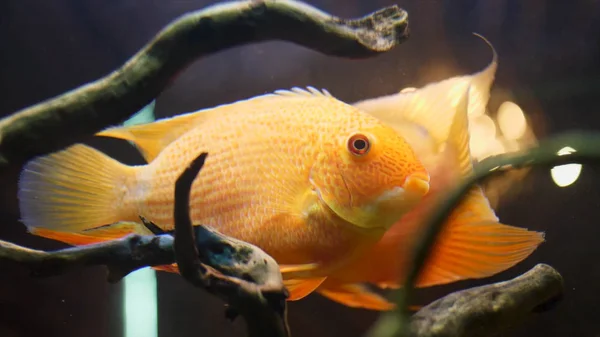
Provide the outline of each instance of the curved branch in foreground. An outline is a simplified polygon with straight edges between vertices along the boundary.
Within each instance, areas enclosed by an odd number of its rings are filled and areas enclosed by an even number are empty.
[[[511,280],[473,288],[453,293],[433,302],[420,310],[411,318],[409,335],[421,337],[483,337],[496,335],[512,327],[529,316],[533,312],[544,310],[548,306],[561,298],[563,290],[563,280],[560,274],[550,266],[543,264],[538,264],[528,272]]]
[[[241,278],[227,277],[204,265],[200,260],[194,236],[194,231],[189,214],[189,196],[192,184],[204,164],[207,154],[203,153],[199,156],[185,169],[176,182],[174,215],[175,223],[175,256],[180,273],[184,278],[197,287],[201,287],[220,297],[228,303],[236,314],[238,313],[244,317],[250,337],[278,337],[290,335],[289,329],[286,318],[286,300],[289,295],[283,284],[281,273],[275,260],[259,249],[255,247],[255,253],[259,256],[262,252],[263,260],[257,261],[265,269],[259,274],[263,279],[263,283],[253,283],[252,275],[245,275]]]
[[[388,51],[408,38],[408,13],[396,6],[387,7],[359,19],[344,19],[332,16],[304,3],[291,0],[248,0],[221,3],[181,16],[163,29],[144,47],[120,68],[102,78],[56,97],[24,109],[0,120],[0,169],[13,165],[19,165],[34,157],[57,151],[105,128],[119,123],[155,99],[174,78],[191,63],[201,57],[238,45],[269,40],[280,40],[289,41],[315,50],[328,55],[350,58],[364,58]]]
[[[480,183],[493,176],[506,170],[528,167],[550,167],[572,163],[589,164],[600,164],[600,133],[583,131],[579,132],[570,131],[542,141],[535,147],[526,150],[496,156],[488,158],[476,165],[474,174],[467,178],[454,190],[440,200],[436,211],[424,221],[424,228],[423,233],[415,244],[412,257],[406,278],[403,283],[405,286],[397,291],[397,309],[392,312],[383,314],[372,328],[369,335],[376,336],[407,336],[409,327],[408,309],[415,280],[417,279],[443,225],[446,218],[474,185]],[[559,155],[559,150],[569,145],[577,151],[563,155]],[[393,331],[384,332],[383,327],[389,327],[391,320],[395,322]]]
[[[78,268],[99,265],[105,265],[108,269],[108,281],[112,283],[120,280],[128,274],[138,269],[149,266],[155,266],[174,263],[173,237],[169,235],[151,236],[144,236],[132,234],[122,238],[101,243],[73,247],[50,252],[31,249],[0,240],[0,260],[13,262],[24,265],[31,270],[32,276],[43,277],[58,275]]]
[[[143,267],[167,265],[177,262],[181,275],[196,286],[201,287],[225,300],[229,304],[228,317],[233,318],[239,313],[244,317],[248,326],[250,336],[282,337],[290,335],[286,317],[286,301],[288,294],[284,286],[279,268],[275,260],[256,246],[224,235],[206,226],[192,226],[188,215],[189,192],[192,182],[203,164],[206,154],[201,154],[176,182],[175,220],[175,239],[168,233],[156,235],[140,235],[132,234],[122,238],[101,243],[74,247],[51,252],[30,249],[0,240],[0,260],[19,263],[29,268],[35,277],[58,275],[77,268],[96,265],[106,265],[109,271],[108,282],[116,282],[131,272]],[[142,218],[147,227],[154,232],[161,232],[156,226]]]
[[[0,261],[8,261],[20,264],[29,268],[33,277],[47,277],[62,274],[79,268],[91,266],[106,266],[108,270],[108,281],[112,283],[117,282],[130,273],[138,269],[151,266],[163,266],[175,263],[174,240],[172,233],[161,231],[160,235],[143,235],[131,234],[122,238],[100,243],[72,247],[49,252],[27,248],[8,242],[0,240]],[[224,235],[206,226],[194,226],[195,242],[202,263],[217,270],[225,275],[239,278],[248,279],[258,284],[273,283],[271,270],[279,270],[270,257],[261,250],[252,245]],[[146,223],[146,226],[156,226],[151,223]],[[265,258],[268,263],[264,264]]]

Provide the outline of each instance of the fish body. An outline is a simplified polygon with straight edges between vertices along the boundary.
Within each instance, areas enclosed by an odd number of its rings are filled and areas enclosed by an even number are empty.
[[[279,92],[275,99],[270,95],[138,126],[106,129],[98,135],[126,139],[136,144],[150,164],[142,167],[126,167],[80,144],[59,153],[37,159],[27,165],[20,183],[21,208],[25,224],[35,234],[73,244],[85,244],[119,237],[132,232],[148,234],[148,230],[131,222],[91,229],[95,226],[124,220],[137,221],[137,215],[143,215],[165,229],[172,229],[173,185],[178,173],[202,151],[209,152],[207,163],[192,187],[192,218],[194,223],[214,226],[221,232],[258,245],[277,260],[294,301],[314,291],[347,306],[378,310],[391,310],[395,305],[364,286],[370,284],[385,288],[401,288],[410,254],[425,217],[445,194],[473,172],[469,138],[468,113],[482,113],[486,106],[497,65],[495,51],[494,60],[482,72],[436,82],[411,92],[402,92],[354,103],[355,110],[323,93],[299,90]],[[501,224],[480,186],[474,186],[463,201],[448,217],[416,284],[419,288],[467,279],[487,277],[507,269],[528,257],[544,240],[543,233]],[[361,135],[374,140],[371,152],[379,161],[348,153],[349,144],[357,145],[352,151],[364,151]],[[156,269],[177,271],[176,266],[161,266]],[[121,167],[110,175],[105,173],[115,166]]]
[[[174,186],[179,174],[202,152],[209,153],[204,166],[192,185],[190,200],[192,222],[196,225],[209,225],[222,233],[259,246],[279,263],[293,299],[299,299],[309,293],[334,270],[356,258],[371,245],[375,244],[387,229],[417,204],[428,191],[429,174],[403,137],[376,118],[334,98],[326,92],[296,89],[263,96],[147,124],[107,129],[98,135],[126,139],[136,144],[150,163],[139,166],[127,166],[86,145],[78,144],[57,153],[35,159],[25,166],[19,182],[19,196],[22,220],[32,233],[74,244],[79,244],[117,237],[130,232],[144,233],[144,228],[121,223],[138,221],[140,215],[165,230],[173,230]],[[103,226],[122,222],[109,228]]]

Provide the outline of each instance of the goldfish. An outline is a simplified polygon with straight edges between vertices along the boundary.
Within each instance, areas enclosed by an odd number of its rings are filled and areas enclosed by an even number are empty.
[[[395,307],[387,298],[371,290],[367,285],[372,285],[382,289],[396,289],[401,287],[407,272],[407,267],[416,238],[421,233],[423,221],[429,213],[434,212],[438,201],[466,177],[473,173],[473,160],[470,149],[468,114],[484,114],[497,67],[497,55],[492,45],[480,36],[493,51],[493,61],[483,70],[471,75],[459,76],[428,84],[421,88],[360,101],[352,104],[398,130],[413,148],[430,175],[430,190],[417,206],[407,213],[388,230],[380,240],[357,259],[332,273],[315,291],[332,300],[347,306],[375,310],[389,310]],[[415,287],[428,287],[468,279],[477,279],[491,276],[507,269],[527,258],[544,240],[544,233],[502,224],[484,194],[481,186],[475,185],[447,219],[416,282]]]
[[[87,145],[75,144],[61,151],[33,159],[24,166],[19,179],[18,195],[22,221],[31,233],[75,245],[89,244],[121,237],[130,233],[151,234],[140,222],[140,215],[166,231],[174,229],[174,188],[176,179],[192,160],[204,152],[209,153],[203,168],[192,184],[190,199],[190,216],[193,224],[210,226],[224,234],[258,246],[275,259],[280,266],[285,285],[290,293],[289,301],[301,299],[316,289],[331,273],[354,260],[364,251],[379,241],[385,231],[416,205],[428,193],[430,176],[412,148],[400,133],[377,118],[335,98],[327,90],[305,89],[279,90],[273,93],[138,125],[110,127],[96,135],[127,140],[136,145],[147,161],[145,165],[126,165]],[[171,265],[156,268],[173,272]]]

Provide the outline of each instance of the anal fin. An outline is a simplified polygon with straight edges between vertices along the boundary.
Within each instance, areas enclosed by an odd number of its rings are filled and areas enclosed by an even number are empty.
[[[326,277],[316,277],[318,278],[302,279],[290,279],[284,280],[284,286],[286,287],[290,294],[288,301],[294,301],[299,300],[305,297],[317,289],[326,279]]]
[[[290,265],[282,264],[279,265],[280,271],[284,279],[306,278],[304,276],[310,275],[311,272],[317,269],[319,265],[316,263],[309,263],[305,264]]]
[[[75,246],[86,245],[119,239],[129,234],[152,235],[146,228],[137,223],[131,222],[121,222],[113,224],[79,232],[66,232],[53,230],[40,227],[33,227],[29,228],[29,232],[35,235],[69,244]]]
[[[386,311],[391,310],[395,308],[395,304],[390,302],[382,296],[371,291],[361,284],[339,284],[337,285],[328,285],[317,290],[317,292],[331,300],[350,307],[357,308],[362,308],[371,310]]]
[[[176,263],[172,263],[174,264],[155,266],[153,266],[152,269],[159,271],[161,271],[173,273],[179,273],[179,271],[178,267]]]

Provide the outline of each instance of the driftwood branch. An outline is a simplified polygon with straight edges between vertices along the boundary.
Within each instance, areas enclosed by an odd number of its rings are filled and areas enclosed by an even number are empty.
[[[202,57],[231,47],[249,43],[270,40],[284,40],[307,47],[328,55],[349,58],[364,58],[388,51],[408,38],[408,14],[396,6],[387,7],[362,18],[352,20],[335,17],[304,3],[290,0],[248,0],[218,4],[182,16],[167,26],[120,68],[104,77],[56,97],[24,109],[0,120],[0,169],[10,165],[19,165],[34,157],[57,151],[105,128],[119,123],[155,99],[176,76],[194,61]]]
[[[47,277],[61,274],[84,267],[93,266],[106,266],[108,270],[108,281],[112,283],[117,282],[130,273],[143,267],[167,265],[175,263],[174,238],[170,233],[162,232],[157,235],[142,235],[132,234],[122,238],[100,243],[74,247],[49,252],[27,248],[8,242],[0,240],[0,260],[18,263],[28,267],[33,277]],[[215,269],[226,275],[251,280],[259,284],[271,283],[269,271],[273,268],[272,259],[261,250],[254,246],[233,238],[223,235],[207,226],[193,226],[195,242],[202,263]],[[265,258],[269,264],[264,264]],[[148,226],[154,226],[151,222]]]
[[[439,299],[422,308],[410,318],[406,316],[399,320],[396,314],[390,313],[382,314],[377,322],[366,335],[372,337],[402,336],[417,337],[487,337],[496,336],[508,330],[528,318],[533,314],[548,310],[562,298],[563,292],[563,280],[560,274],[553,268],[545,264],[538,264],[529,271],[511,280],[454,292]]]
[[[253,260],[254,263],[264,267],[263,272],[257,275],[263,278],[263,283],[259,283],[249,274],[241,275],[243,278],[234,278],[221,275],[203,264],[200,259],[195,241],[193,228],[189,214],[189,196],[192,183],[203,165],[207,154],[203,153],[191,163],[191,164],[180,176],[176,182],[175,193],[175,256],[181,275],[192,284],[198,287],[204,288],[220,297],[230,304],[233,310],[244,317],[248,330],[249,336],[256,337],[262,336],[267,337],[289,336],[290,334],[286,318],[286,300],[289,295],[283,284],[282,277],[277,264],[271,257],[257,248],[253,248],[255,256],[262,253],[262,260]]]
[[[249,336],[271,336],[276,337],[289,336],[289,330],[286,319],[286,301],[288,293],[284,286],[279,268],[275,260],[257,247],[239,240],[225,236],[206,226],[192,226],[189,217],[189,193],[192,182],[202,167],[206,154],[201,154],[176,182],[175,217],[175,238],[169,233],[145,236],[132,234],[120,239],[101,243],[69,248],[51,252],[30,249],[0,240],[0,260],[15,262],[28,267],[34,276],[42,277],[61,274],[77,268],[96,265],[104,265],[108,267],[108,282],[117,282],[129,273],[143,267],[165,265],[177,262],[181,275],[196,286],[203,288],[226,301],[230,306],[226,314],[232,319],[239,314],[244,317],[248,326]],[[158,227],[142,219],[151,230],[159,232]]]
[[[49,252],[31,249],[0,240],[0,260],[15,262],[26,266],[31,270],[32,276],[43,277],[58,275],[78,268],[99,265],[105,265],[108,269],[108,281],[112,283],[119,281],[128,274],[140,268],[174,263],[173,237],[169,235],[151,236],[144,236],[131,234],[120,239],[101,243],[75,247]]]
[[[528,167],[552,167],[571,163],[590,164],[600,164],[600,133],[583,131],[579,132],[572,131],[541,141],[538,146],[527,150],[491,157],[479,163],[475,169],[475,173],[466,179],[454,190],[440,200],[437,209],[424,223],[424,229],[423,233],[416,243],[406,278],[403,283],[404,287],[397,291],[397,309],[392,312],[383,314],[375,326],[370,330],[369,335],[381,337],[388,336],[408,336],[410,327],[408,309],[414,284],[419,275],[431,249],[434,244],[446,218],[475,184],[481,183],[497,174],[507,170]],[[558,151],[568,145],[576,150],[576,152],[559,156]],[[390,322],[394,322],[392,327]]]
[[[562,278],[554,269],[547,265],[540,264],[528,272],[512,280],[465,290],[450,294],[421,309],[410,320],[410,337],[481,337],[492,336],[505,330],[525,319],[533,312],[542,311],[562,296]],[[105,265],[109,267],[109,280],[114,283],[129,272],[141,267],[174,263],[173,237],[168,234],[153,236],[131,235],[122,239],[99,244],[77,247],[51,252],[33,250],[5,242],[0,242],[0,259],[17,262],[30,268],[35,276],[48,276],[60,274],[79,267],[95,265]],[[242,290],[249,293],[251,301],[260,301],[260,305],[275,300],[268,291],[264,301],[253,289],[262,287],[245,283],[238,278],[254,279],[257,285],[275,284],[271,280],[278,280],[278,271],[273,273],[275,265],[269,264],[270,268],[264,269],[260,262],[261,251],[234,239],[229,243],[222,234],[209,230],[204,232],[205,226],[194,226],[196,243],[201,262],[197,267],[207,271],[199,275],[201,281],[193,283],[204,287],[206,282],[213,285],[209,289],[212,293],[225,292],[227,296],[238,296],[234,290],[243,283]],[[248,322],[255,323],[249,330],[262,335],[285,336],[288,331],[283,315],[277,313],[277,320],[267,317],[254,317]],[[396,318],[391,316],[392,320],[378,326],[382,335],[390,335],[389,331],[398,331]],[[233,278],[215,273],[206,266],[220,269],[223,274],[238,277]],[[254,308],[253,315],[264,315],[264,308]],[[274,308],[283,308],[284,304],[275,302]],[[262,322],[277,323],[274,328]],[[257,252],[256,257],[248,252]],[[266,334],[274,330],[277,334]]]
[[[453,293],[433,302],[413,315],[410,321],[409,336],[420,337],[485,337],[497,335],[529,317],[532,313],[545,310],[563,296],[563,280],[559,273],[550,266],[543,264],[539,264],[526,273],[511,280],[503,282],[473,288]]]

